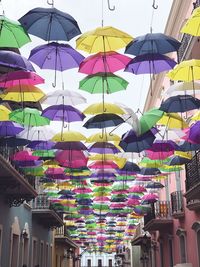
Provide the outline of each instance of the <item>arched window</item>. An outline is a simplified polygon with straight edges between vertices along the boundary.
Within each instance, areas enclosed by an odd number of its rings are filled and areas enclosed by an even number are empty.
[[[197,256],[199,264],[200,266],[200,222],[195,222],[192,226],[192,228],[196,233],[197,250]]]
[[[179,238],[179,242],[180,254],[180,261],[181,263],[185,263],[187,262],[186,249],[186,231],[183,229],[179,228],[176,233],[176,234]]]

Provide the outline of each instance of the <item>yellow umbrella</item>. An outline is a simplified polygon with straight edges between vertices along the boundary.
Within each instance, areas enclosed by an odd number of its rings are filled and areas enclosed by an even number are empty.
[[[167,77],[168,77],[172,80],[183,81],[188,82],[200,79],[200,60],[193,59],[191,60],[183,61],[179,64],[176,65],[172,70],[168,72]]]
[[[133,37],[132,37],[126,33],[115,28],[110,26],[105,26],[107,27],[99,27],[94,30],[85,33],[80,36],[76,41],[76,48],[84,51],[90,53],[96,53],[101,52],[114,51],[120,49],[124,47],[133,40]]]
[[[52,141],[59,142],[66,142],[81,141],[85,141],[86,139],[86,137],[82,134],[76,131],[66,131],[68,132],[60,133],[56,134],[52,139]]]
[[[8,108],[3,105],[0,105],[0,121],[9,121],[9,115],[11,112]]]
[[[121,108],[115,104],[109,103],[104,103],[100,102],[102,103],[96,103],[89,106],[83,111],[84,114],[95,115],[93,114],[109,113],[113,113],[121,115],[125,114],[125,111]]]
[[[98,134],[94,134],[87,138],[86,141],[87,143],[100,142],[116,141],[120,141],[121,140],[120,136],[113,134],[105,133],[101,134],[103,133],[96,133]]]
[[[67,189],[65,190],[70,189],[74,188],[75,187],[68,182],[66,181],[64,182],[62,182],[57,185],[57,187],[59,190],[63,189]]]
[[[47,166],[53,168],[51,167],[58,168],[60,167],[57,161],[53,160],[46,160],[43,164],[43,166]]]
[[[176,151],[175,150],[174,155],[182,157],[189,159],[192,159],[192,154],[193,153],[189,152]]]
[[[164,125],[168,127],[170,129],[182,129],[187,128],[190,126],[176,113],[165,113],[162,117],[157,123],[159,125]]]
[[[119,168],[121,168],[125,165],[126,161],[126,159],[117,157],[116,155],[110,154],[100,155],[102,154],[95,154],[97,155],[93,155],[89,157],[89,160],[111,160],[115,161]]]
[[[200,36],[200,7],[196,8],[193,12],[191,17],[190,17],[182,28],[181,31],[182,33],[186,33],[194,36]]]
[[[200,111],[198,111],[192,116],[191,120],[195,121],[199,121],[200,119]]]
[[[1,95],[1,98],[6,101],[24,102],[28,101],[33,102],[37,102],[42,99],[45,95],[42,90],[34,86],[28,85],[25,85],[21,86],[15,86],[8,88],[5,91],[4,89],[4,94]]]

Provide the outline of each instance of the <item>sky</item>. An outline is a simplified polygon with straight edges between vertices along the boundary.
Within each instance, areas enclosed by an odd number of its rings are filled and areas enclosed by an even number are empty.
[[[173,0],[166,0],[168,1],[158,0],[155,1],[159,8],[153,11],[152,4],[153,0],[110,0],[111,6],[115,6],[115,11],[109,11],[107,5],[107,0],[103,0],[103,7],[104,26],[112,26],[130,34],[131,36],[136,37],[150,32],[151,20],[153,32],[164,32],[164,30]],[[102,0],[54,0],[54,6],[59,9],[73,16],[77,21],[82,33],[96,28],[101,26],[102,16]],[[137,111],[138,107],[142,111],[149,85],[149,75],[136,75],[120,71],[119,71],[114,74],[121,76],[129,82],[129,85],[126,91],[124,91],[105,96],[105,102],[122,103]],[[17,20],[31,9],[38,7],[50,7],[45,0],[1,0],[0,13],[3,9],[6,16],[11,19]],[[79,81],[85,77],[86,75],[79,73],[77,69],[74,69],[63,72],[64,83],[67,90],[74,90],[80,93],[87,98],[89,104],[102,101],[100,95],[92,95],[78,89]],[[41,70],[36,66],[34,66],[38,74],[45,78],[45,85],[38,86],[46,93],[56,90],[52,86],[54,72],[45,70]],[[28,57],[30,53],[30,50],[39,45],[45,44],[45,41],[31,35],[32,42],[26,45],[20,50],[22,55]],[[75,41],[78,36],[69,42],[70,45],[75,48]],[[61,83],[58,81],[56,89],[61,89]],[[89,55],[81,51],[78,51],[85,56],[89,56]],[[57,74],[58,78],[61,78],[60,73]],[[123,53],[123,49],[117,52]],[[152,11],[153,13],[153,19],[152,21]]]

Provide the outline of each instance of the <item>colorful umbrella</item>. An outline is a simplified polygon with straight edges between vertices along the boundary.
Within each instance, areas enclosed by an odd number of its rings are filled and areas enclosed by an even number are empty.
[[[4,105],[0,105],[0,121],[8,121],[9,119],[9,114],[11,113],[10,109],[9,109],[5,106]]]
[[[167,126],[167,129],[181,129],[188,128],[189,126],[184,120],[182,117],[175,113],[165,113],[162,117],[157,123],[157,125],[163,125]]]
[[[161,33],[149,33],[147,34],[142,36],[136,37],[133,41],[128,44],[126,48],[125,53],[137,56],[146,54],[150,53],[159,54],[164,54],[169,53],[174,51],[178,51],[179,47],[180,47],[181,43],[172,37]]]
[[[124,121],[121,117],[113,113],[101,113],[103,114],[99,114],[91,118],[87,121],[86,122],[83,126],[84,127],[88,129],[95,128],[99,128],[99,129],[116,126],[122,124]]]
[[[83,90],[92,94],[96,94],[103,93],[109,94],[117,92],[126,89],[128,85],[128,82],[122,78],[112,73],[107,73],[103,72],[102,74],[101,72],[93,75],[90,75],[85,78],[79,82],[79,89]]]
[[[79,67],[79,72],[86,74],[95,74],[101,72],[112,72],[112,73],[125,68],[125,66],[129,63],[131,59],[128,57],[123,55],[116,52],[110,51],[111,52],[101,53],[101,52],[94,55],[88,57],[83,60]]]
[[[76,21],[73,17],[68,14],[61,11],[53,7],[51,8],[43,8],[39,7],[33,9],[28,12],[22,17],[19,20],[23,27],[31,34],[41,38],[47,41],[56,40],[61,40],[68,41],[81,33],[78,25]]]
[[[191,17],[190,17],[182,28],[181,31],[183,33],[189,34],[193,36],[200,36],[200,32],[199,28],[200,22],[200,8],[198,7],[194,9],[192,14]]]
[[[92,145],[90,147],[89,145],[88,152],[92,153],[105,154],[112,154],[119,153],[120,151],[114,144],[106,142],[97,142]]]
[[[0,136],[4,137],[11,136],[15,136],[24,130],[24,128],[19,124],[14,122],[8,121],[0,121]]]
[[[113,134],[105,133],[96,133],[98,134],[94,134],[88,137],[86,141],[88,142],[86,143],[101,142],[115,141],[117,141],[115,142],[120,141],[120,136],[116,135],[112,133]]]
[[[139,121],[140,123],[140,133],[142,134],[146,132],[152,128],[159,120],[163,115],[164,112],[156,108],[154,108],[149,110],[143,114]]]
[[[72,131],[68,131],[63,133],[60,133],[56,134],[52,139],[52,141],[59,142],[63,142],[68,141],[66,142],[81,141],[85,141],[86,139],[86,137],[82,134],[80,132]]]
[[[79,49],[89,53],[105,52],[110,51],[114,51],[124,47],[125,46],[131,41],[134,39],[130,36],[130,35],[115,28],[110,26],[105,26],[107,27],[100,27],[95,29],[95,30],[87,32],[81,35],[76,41],[77,45],[76,44],[77,49]]]
[[[92,104],[86,108],[83,112],[84,114],[95,115],[93,114],[110,113],[114,113],[119,115],[123,115],[125,112],[125,111],[121,109],[118,105],[110,103],[105,102],[103,103],[98,103]]]

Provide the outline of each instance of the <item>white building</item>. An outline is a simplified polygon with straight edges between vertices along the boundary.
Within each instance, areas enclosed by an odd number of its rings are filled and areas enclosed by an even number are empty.
[[[115,266],[115,262],[114,253],[110,254],[104,253],[89,253],[87,252],[83,254],[81,258],[81,267],[113,267]]]

